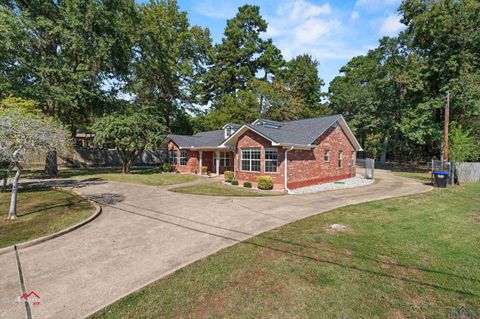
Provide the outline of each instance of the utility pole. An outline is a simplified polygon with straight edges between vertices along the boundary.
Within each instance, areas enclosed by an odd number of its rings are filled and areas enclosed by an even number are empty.
[[[446,100],[444,110],[444,129],[443,154],[444,152],[443,160],[448,163],[448,154],[449,148],[448,150],[449,121],[449,91],[447,91],[446,98]]]

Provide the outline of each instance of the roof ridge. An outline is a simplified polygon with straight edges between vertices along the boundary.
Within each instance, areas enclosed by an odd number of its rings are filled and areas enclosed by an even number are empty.
[[[342,115],[340,114],[336,114],[332,115],[322,116],[317,117],[301,119],[294,120],[282,122],[278,122],[283,124],[287,123],[298,122],[310,120],[323,119],[336,117],[340,117]]]

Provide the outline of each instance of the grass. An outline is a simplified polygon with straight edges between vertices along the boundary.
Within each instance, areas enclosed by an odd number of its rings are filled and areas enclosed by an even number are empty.
[[[250,197],[269,196],[273,196],[284,195],[284,192],[261,192],[252,190],[248,190],[240,187],[236,187],[225,185],[221,182],[214,182],[208,183],[194,185],[190,186],[178,187],[171,190],[171,191],[176,192],[190,194],[200,195],[221,196],[229,196]]]
[[[12,221],[6,221],[11,192],[0,193],[0,212],[4,215],[0,220],[0,248],[27,241],[57,232],[63,229],[73,225],[91,216],[94,211],[94,207],[85,199],[71,192],[47,189],[27,189],[19,191],[18,197],[17,212],[18,218]]]
[[[155,186],[159,186],[176,184],[190,182],[200,178],[199,176],[186,174],[164,173],[160,173],[158,169],[153,168],[141,169],[134,169],[128,174],[123,174],[121,169],[113,168],[83,168],[81,169],[70,169],[60,170],[60,171],[57,177],[62,178],[85,179],[89,179],[93,178],[102,180],[131,183],[141,184]],[[42,171],[31,170],[26,172],[25,176],[32,178],[41,178],[45,177]]]
[[[460,310],[463,305],[469,311],[480,311],[480,270],[478,266],[480,234],[480,184],[469,184],[464,186],[437,189],[427,193],[349,206],[292,223],[222,250],[215,254],[181,269],[163,279],[159,280],[99,311],[91,318],[176,318],[189,317],[212,318],[231,317],[254,318],[260,317],[279,318],[430,318],[445,317]],[[338,222],[347,226],[346,232],[334,232],[327,226]]]

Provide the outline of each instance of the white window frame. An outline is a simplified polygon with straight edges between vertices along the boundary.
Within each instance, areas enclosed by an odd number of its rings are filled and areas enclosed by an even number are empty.
[[[338,168],[342,168],[343,166],[343,152],[344,151],[340,150],[338,152]]]
[[[230,152],[228,151],[226,152],[220,152],[220,165],[224,167],[230,167]]]
[[[264,172],[267,173],[278,173],[278,149],[276,148],[265,148],[264,151]],[[276,153],[276,159],[267,159],[267,155],[266,157],[267,152],[270,152],[273,151]],[[267,171],[267,162],[271,163],[275,163],[275,171]]]
[[[188,151],[186,150],[180,150],[180,152],[179,161],[178,161],[180,166],[186,166],[188,163]],[[182,165],[182,159],[186,160],[185,161],[184,165],[183,163]],[[184,155],[186,156],[183,156]]]
[[[330,151],[327,147],[324,151],[324,163],[329,163],[330,161]]]
[[[261,172],[261,148],[241,148],[240,161],[240,170],[244,172],[254,172],[256,173]],[[252,151],[258,151],[259,153],[259,158],[257,159],[252,159]],[[252,162],[257,162],[258,160],[258,164],[259,170],[252,170]],[[248,161],[248,169],[243,169],[243,163],[244,161]],[[244,154],[249,154],[249,158],[244,158]]]
[[[178,162],[178,157],[177,150],[170,150],[169,153],[169,163],[170,165],[174,165],[176,166]],[[174,158],[174,162],[173,160]]]

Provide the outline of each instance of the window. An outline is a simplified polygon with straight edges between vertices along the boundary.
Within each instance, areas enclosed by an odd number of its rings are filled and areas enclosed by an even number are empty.
[[[327,147],[327,149],[325,149],[324,154],[324,162],[329,162],[330,160],[330,151]]]
[[[188,154],[187,150],[180,150],[180,165],[187,165],[188,159]]]
[[[230,152],[221,152],[220,155],[220,165],[222,165],[224,167],[230,167]]]
[[[220,166],[226,167],[230,167],[230,152],[220,152],[220,159],[219,157],[220,162]],[[214,154],[214,161],[216,164],[216,151]]]
[[[244,171],[249,171],[260,172],[260,148],[244,148],[246,149],[241,149],[241,170]]]
[[[169,164],[173,165],[177,165],[177,151],[175,150],[170,150],[169,153]]]
[[[338,167],[341,168],[343,163],[343,152],[340,150],[338,153]]]
[[[265,153],[264,168],[265,172],[277,172],[278,166],[278,153],[276,148],[265,148]]]

